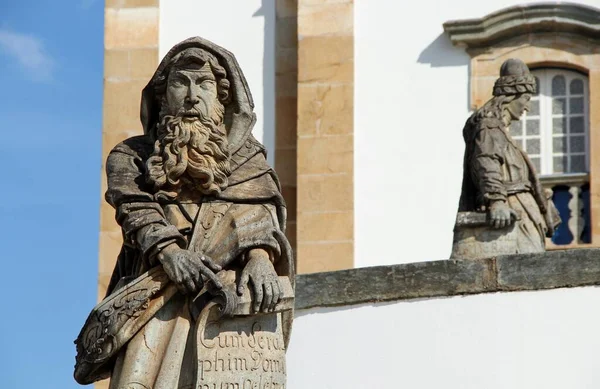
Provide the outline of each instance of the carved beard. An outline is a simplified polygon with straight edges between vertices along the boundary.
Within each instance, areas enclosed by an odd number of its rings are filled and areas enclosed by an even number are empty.
[[[221,112],[213,112],[210,119],[201,115],[197,117],[164,115],[160,123],[157,127],[157,138],[155,142],[154,151],[146,163],[147,172],[146,174],[147,182],[153,185],[156,191],[160,191],[174,198],[183,185],[191,189],[207,195],[214,195],[219,193],[227,187],[230,173],[230,156],[227,137],[223,123],[223,112],[220,105],[215,109]]]

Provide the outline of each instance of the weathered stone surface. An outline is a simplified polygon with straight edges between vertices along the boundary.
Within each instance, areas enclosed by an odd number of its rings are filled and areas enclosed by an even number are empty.
[[[213,310],[208,318],[200,317],[200,324],[198,328],[198,375],[194,387],[201,389],[224,388],[285,388],[286,377],[285,349],[280,314],[271,314],[223,319],[218,318],[218,311]]]
[[[139,114],[139,103],[136,107],[130,103],[132,99],[139,100],[140,96],[140,90],[145,86],[145,82],[140,80],[133,80],[129,81],[115,82],[106,81],[104,87],[104,98],[108,101],[104,104],[103,115],[103,130],[104,134],[125,131],[137,130],[141,133]],[[108,152],[114,145],[104,144],[103,147],[111,147],[107,149],[102,149]]]
[[[297,144],[297,118],[296,120],[297,112],[297,97],[293,96],[283,96],[276,99],[276,127],[277,129],[275,142],[277,148],[285,148],[289,149],[296,148]],[[277,160],[279,160],[279,155],[278,155]],[[277,86],[279,90],[279,85],[277,85]]]
[[[298,150],[304,151],[298,155],[298,170],[305,174],[349,173],[353,171],[354,143],[354,139],[353,135],[344,135],[340,136],[314,137],[298,138]]]
[[[297,15],[298,7],[298,0],[276,0],[276,14],[278,18],[284,18],[293,17]]]
[[[493,268],[493,260],[476,260],[474,261],[437,261],[408,264],[362,268],[298,276],[296,287],[296,309],[302,309],[321,306],[328,306],[347,305],[372,302],[418,298],[489,292],[495,290],[495,274]]]
[[[353,192],[346,188],[353,188],[353,176],[345,173],[340,174],[318,175],[299,175],[298,180],[298,188],[306,188],[298,191],[298,207],[304,212],[342,211],[349,211],[353,210]]]
[[[352,96],[353,90],[353,85],[304,84],[299,86],[298,93],[298,134],[302,137],[306,136],[329,135],[353,135],[353,100]]]
[[[495,43],[521,34],[533,32],[551,32],[557,35],[577,34],[596,39],[600,37],[600,27],[597,22],[600,12],[595,8],[584,5],[555,2],[555,3],[518,5],[500,10],[478,19],[473,19],[450,21],[443,24],[444,30],[448,33],[453,44],[473,48],[482,47],[486,48]]]
[[[129,64],[129,60],[130,50],[106,50],[104,56],[104,75],[105,79],[125,79],[130,77]]]
[[[158,0],[106,0],[105,5],[106,8],[133,8],[150,7],[154,7],[158,6]]]
[[[299,37],[315,36],[335,34],[340,35],[352,35],[354,27],[354,5],[350,2],[334,4],[324,4],[320,1],[309,5],[303,2],[298,12],[298,33]]]
[[[600,249],[576,249],[532,254],[519,254],[481,260],[457,261],[437,261],[388,266],[370,267],[339,271],[299,275],[296,280],[296,309],[359,304],[373,302],[449,296],[465,294],[534,290],[595,285],[600,285]]]
[[[562,287],[591,285],[600,283],[600,249],[574,249],[532,254],[525,254],[517,256],[506,256],[498,257],[496,261],[498,272],[498,284],[499,290],[525,290],[546,289]]]
[[[144,48],[156,47],[158,40],[158,19],[159,15],[158,8],[129,8],[117,9],[107,8],[105,11],[105,50],[115,49]]]
[[[297,17],[295,14],[294,16],[281,18],[279,16],[276,20],[276,44],[278,49],[289,48],[293,48],[297,52],[297,48],[298,36],[297,32],[298,28]]]
[[[353,83],[354,73],[354,40],[352,36],[313,36],[306,37],[299,41],[298,48],[298,66],[299,70],[298,79],[299,83],[309,83],[313,82],[328,83]]]
[[[301,233],[298,230],[298,243],[297,247],[298,257],[304,260],[297,262],[297,274],[308,273],[312,273],[347,269],[353,267],[353,260],[354,246],[352,241],[340,241],[305,242]],[[302,227],[304,214],[299,215],[299,225]]]
[[[297,151],[295,148],[286,148],[284,149],[277,149],[277,158],[280,158],[288,163],[277,163],[278,172],[278,176],[282,185],[293,186],[297,184],[297,157],[296,159]]]
[[[299,233],[303,241],[307,242],[314,241],[351,241],[353,238],[353,229],[347,227],[353,225],[354,213],[351,211],[345,211],[343,212],[330,212],[304,213],[302,216],[302,223],[299,229]]]

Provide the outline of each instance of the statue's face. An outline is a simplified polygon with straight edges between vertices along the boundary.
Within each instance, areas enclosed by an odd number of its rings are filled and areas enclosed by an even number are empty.
[[[507,104],[506,108],[512,120],[519,120],[520,118],[526,110],[529,110],[531,95],[527,93],[524,93]]]
[[[219,103],[218,98],[216,79],[208,62],[201,66],[199,65],[190,64],[183,69],[175,68],[169,73],[166,92],[166,102],[168,114],[172,115],[193,116],[199,116],[200,112],[205,117],[210,117],[209,113],[213,112],[214,106]]]

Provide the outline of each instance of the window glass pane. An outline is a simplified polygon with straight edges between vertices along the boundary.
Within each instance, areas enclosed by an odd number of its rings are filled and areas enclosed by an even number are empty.
[[[553,157],[553,172],[556,173],[561,173],[565,172],[565,170],[567,163],[567,157],[565,156],[561,156],[557,157]]]
[[[552,80],[552,95],[554,96],[561,95],[565,95],[566,93],[566,84],[565,77],[561,75],[556,75]]]
[[[526,152],[529,154],[540,154],[540,139],[538,138],[536,139],[527,139],[526,142]]]
[[[536,84],[534,96],[535,96],[539,95],[541,86],[539,78],[536,75],[535,80]]]
[[[570,94],[583,94],[584,90],[584,85],[582,80],[580,79],[575,79],[571,81],[570,86]]]
[[[553,148],[552,152],[555,153],[566,153],[567,151],[566,146],[565,136],[560,136],[558,137],[553,137]]]
[[[538,119],[531,119],[526,121],[526,131],[527,135],[539,135],[540,131],[540,120]]]
[[[555,134],[560,134],[565,133],[566,123],[566,118],[554,118],[553,121],[553,131],[551,131]]]
[[[584,152],[585,150],[585,140],[583,136],[571,136],[569,141],[570,143],[570,152],[573,153]]]
[[[522,128],[523,126],[521,121],[513,121],[510,126],[510,135],[514,137],[517,136],[521,136],[523,131],[522,132]]]
[[[582,97],[578,97],[576,98],[570,98],[570,113],[573,114],[579,114],[584,112],[583,105],[583,99]]]
[[[565,69],[546,69],[532,72],[536,80],[536,94],[529,103],[529,109],[520,124],[512,124],[515,128],[511,133],[518,133],[520,137],[518,144],[523,143],[523,148],[529,155],[536,167],[544,166],[544,173],[564,174],[571,172],[583,172],[588,171],[589,167],[586,163],[588,148],[586,144],[586,132],[590,130],[586,113],[586,106],[589,102],[586,92],[588,80],[585,75]],[[541,143],[545,145],[541,151]]]
[[[538,116],[540,113],[540,101],[538,100],[534,100],[529,102],[529,110],[527,114],[529,116]]]
[[[584,117],[571,117],[570,120],[570,133],[584,133]],[[559,119],[555,119],[553,120],[557,120]]]
[[[584,172],[587,170],[585,164],[585,156],[583,155],[578,155],[574,156],[571,156],[571,167],[570,171],[573,172]]]
[[[552,113],[555,114],[565,114],[565,99],[563,98],[556,98],[552,100]]]
[[[539,173],[541,172],[540,157],[530,157],[530,159],[532,162],[534,166],[537,173]]]

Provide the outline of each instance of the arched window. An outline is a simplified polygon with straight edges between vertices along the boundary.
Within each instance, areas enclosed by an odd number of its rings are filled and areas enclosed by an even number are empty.
[[[589,172],[589,89],[587,76],[578,72],[562,69],[547,68],[532,70],[537,82],[537,90],[530,103],[530,110],[517,122],[512,122],[510,130],[513,139],[527,152],[541,177],[544,186],[553,190],[553,200],[563,220],[552,239],[553,243],[560,246],[574,243],[587,243],[591,241],[588,173]]]
[[[541,175],[550,175],[574,173],[589,173],[589,148],[588,143],[589,123],[588,108],[589,104],[587,76],[575,71],[560,69],[538,69],[531,71],[537,80],[537,93],[531,100],[530,109],[519,122],[513,122],[510,129],[511,135],[528,154]]]

